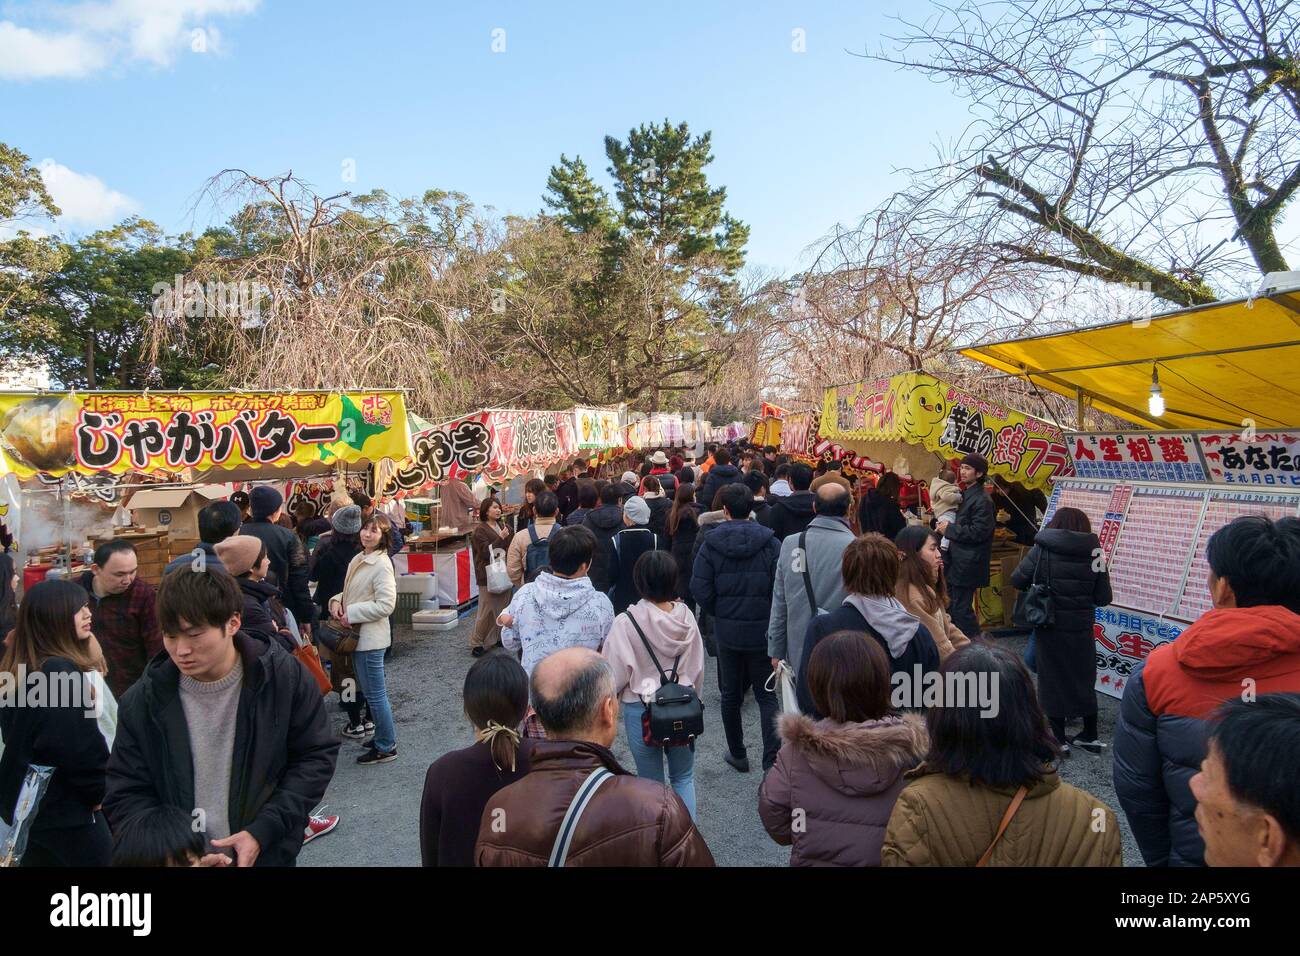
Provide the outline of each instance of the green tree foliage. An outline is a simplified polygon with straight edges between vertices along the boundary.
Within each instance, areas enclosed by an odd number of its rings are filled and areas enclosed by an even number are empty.
[[[19,318],[11,309],[21,309],[32,304],[36,286],[42,278],[62,264],[62,251],[56,239],[32,234],[28,228],[51,220],[61,212],[48,193],[39,171],[21,151],[0,142],[0,315],[8,325]],[[0,336],[0,354],[5,354],[5,340]]]
[[[582,159],[563,156],[550,173],[545,201],[557,223],[597,251],[586,270],[569,278],[568,293],[552,313],[523,310],[513,316],[532,350],[541,349],[540,374],[552,380],[588,368],[592,375],[578,393],[589,402],[644,402],[652,411],[673,403],[662,396],[690,392],[716,375],[728,352],[728,333],[739,299],[736,275],[743,266],[748,227],[725,212],[725,187],[710,188],[704,169],[712,162],[710,133],[692,138],[687,125],[665,122],[631,129],[626,141],[606,136],[605,147],[616,203],[593,181]],[[516,285],[514,300],[530,296]],[[552,285],[557,278],[547,271],[545,281]],[[525,282],[538,275],[529,270]],[[551,352],[564,355],[559,363]]]
[[[4,334],[4,350],[45,361],[54,380],[65,386],[132,389],[147,387],[198,387],[212,380],[212,369],[206,371],[189,356],[164,355],[156,367],[142,358],[142,345],[159,285],[172,286],[177,275],[185,273],[211,247],[211,239],[196,244],[188,237],[167,238],[158,225],[133,217],[116,226],[60,246],[62,264],[36,284],[32,301],[15,311],[22,320],[9,324]],[[93,375],[89,374],[88,356],[93,359]]]

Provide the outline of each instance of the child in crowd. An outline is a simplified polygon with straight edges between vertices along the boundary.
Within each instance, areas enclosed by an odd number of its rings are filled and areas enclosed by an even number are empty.
[[[943,469],[931,482],[929,490],[932,510],[937,523],[950,522],[955,520],[962,497],[962,491],[957,482],[956,474],[950,469]],[[946,551],[949,545],[948,538],[943,538],[940,548]]]

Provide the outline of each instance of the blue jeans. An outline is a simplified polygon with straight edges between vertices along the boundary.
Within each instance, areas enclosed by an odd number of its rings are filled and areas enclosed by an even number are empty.
[[[1031,635],[1026,647],[1024,655],[1024,662],[1027,669],[1032,672],[1037,673],[1036,648],[1036,630]]]
[[[671,787],[684,803],[692,819],[696,817],[696,802],[693,772],[694,752],[690,747],[661,748],[646,745],[643,740],[642,723],[643,705],[639,702],[631,703],[623,702],[623,711],[627,740],[639,777],[652,780],[662,784],[664,780],[663,762],[666,755]]]
[[[384,670],[384,649],[359,651],[353,653],[353,661],[358,683],[366,699],[371,716],[376,724],[374,742],[379,751],[390,752],[396,749],[395,724],[387,693]]]

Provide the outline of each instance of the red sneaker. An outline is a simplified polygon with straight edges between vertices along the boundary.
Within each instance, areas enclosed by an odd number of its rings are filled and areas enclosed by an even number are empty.
[[[340,820],[339,815],[311,815],[305,828],[304,845],[319,837],[324,835],[336,828]]]

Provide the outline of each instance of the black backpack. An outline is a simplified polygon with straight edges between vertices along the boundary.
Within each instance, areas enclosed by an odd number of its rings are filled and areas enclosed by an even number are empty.
[[[703,704],[694,688],[677,683],[677,664],[681,657],[675,658],[672,675],[665,674],[647,638],[629,610],[626,615],[633,625],[660,675],[661,683],[650,702],[645,704],[642,716],[643,741],[647,746],[664,747],[693,746],[696,738],[704,732]]]
[[[530,523],[527,528],[530,539],[526,553],[524,582],[532,582],[544,570],[549,569],[549,538],[538,538],[534,525]]]

